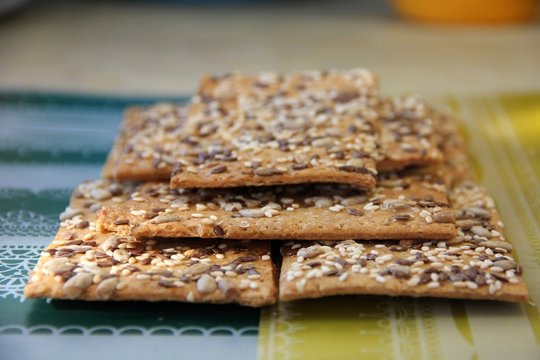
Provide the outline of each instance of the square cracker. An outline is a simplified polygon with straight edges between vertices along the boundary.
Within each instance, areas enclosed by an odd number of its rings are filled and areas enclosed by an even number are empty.
[[[350,294],[366,294],[399,296],[480,299],[507,301],[525,301],[528,297],[528,291],[521,276],[522,270],[511,255],[512,247],[501,233],[502,226],[493,201],[483,189],[469,182],[458,187],[452,192],[451,201],[456,210],[458,234],[452,241],[404,241],[393,243],[376,241],[364,242],[347,241],[341,242],[327,242],[314,245],[303,243],[288,243],[281,249],[283,257],[280,279],[280,301]]]
[[[210,241],[186,239],[141,239],[115,234],[102,235],[95,231],[95,212],[100,206],[120,200],[130,185],[121,185],[100,181],[82,183],[75,191],[70,205],[61,216],[62,222],[53,242],[45,249],[30,276],[24,292],[27,298],[43,297],[59,299],[100,300],[134,300],[157,301],[163,300],[217,303],[234,303],[256,307],[274,303],[277,295],[275,268],[271,259],[269,242],[229,241]]]
[[[368,193],[347,185],[325,184],[295,185],[272,187],[257,187],[226,189],[171,190],[167,183],[151,182],[141,184],[127,201],[102,208],[99,212],[97,222],[99,230],[103,232],[111,231],[141,237],[195,237],[202,238],[314,240],[376,239],[448,239],[455,236],[454,220],[448,210],[448,202],[445,186],[433,181],[416,177],[400,178],[394,176],[382,178],[374,192]]]
[[[184,128],[188,108],[169,104],[160,104],[147,108],[129,108],[125,114],[121,132],[116,141],[104,171],[104,176],[118,180],[168,180],[171,176],[173,165],[180,160],[192,174],[197,172],[202,160],[198,158],[201,153],[193,150],[201,144],[188,145],[196,140]],[[376,80],[366,75],[358,87],[350,91],[360,91],[364,102],[376,104],[376,120],[369,123],[376,128],[375,138],[380,150],[380,154],[374,151],[368,155],[377,161],[376,167],[377,171],[394,171],[413,165],[432,165],[442,162],[442,156],[436,144],[439,132],[435,119],[437,112],[428,106],[425,101],[417,97],[401,97],[382,99],[376,97],[377,89]],[[238,126],[238,116],[238,99],[253,112],[259,112],[270,105],[258,100],[257,96],[273,97],[280,88],[284,80],[275,74],[252,76],[234,74],[224,77],[205,77],[202,81],[190,115],[198,117],[194,125],[203,127],[203,133],[220,130],[216,137],[223,136],[221,129],[211,123],[204,117],[199,116],[202,111],[210,115],[216,106],[223,109],[216,114],[215,122],[219,123],[224,113],[231,111],[234,115],[226,116],[223,122],[231,126]],[[282,141],[272,151],[276,159],[290,158],[295,162],[294,167],[299,170],[312,159],[297,163],[301,158],[288,150],[286,155],[280,150],[287,148]],[[344,155],[338,148],[323,144],[329,140],[320,138],[310,139],[327,151],[330,158],[340,160]],[[282,174],[282,180],[275,183],[296,182],[311,182],[304,171]],[[249,158],[250,167],[239,166],[237,176],[255,175],[257,163],[253,164]],[[350,88],[345,75],[337,73],[331,78],[345,89]],[[227,175],[216,174],[214,167],[207,176],[215,181]],[[258,79],[278,78],[266,86]],[[185,152],[192,153],[190,161],[182,160]],[[325,176],[330,181],[334,176],[328,171]],[[211,134],[206,136],[207,141],[215,141]],[[354,152],[362,158],[368,154]],[[200,129],[191,127],[192,131],[200,133]],[[220,158],[230,161],[230,155]],[[328,94],[330,100],[335,94]],[[276,173],[284,169],[280,166]],[[269,170],[259,170],[269,174]],[[295,176],[296,180],[292,180],[289,176]],[[225,165],[228,169],[233,164]]]
[[[461,134],[458,120],[453,116],[445,111],[433,110],[432,115],[434,126],[437,130],[438,146],[443,155],[444,160],[441,164],[409,168],[401,172],[404,176],[412,174],[428,176],[432,176],[443,181],[448,188],[452,188],[457,185],[465,181],[471,181],[473,177],[467,153],[466,144]]]
[[[146,180],[169,180],[172,168],[176,160],[174,156],[178,151],[187,109],[183,106],[168,104],[159,104],[148,108],[131,107],[126,109],[120,131],[110,152],[102,172],[103,177],[123,181]]]
[[[327,182],[344,183],[366,188],[374,188],[378,150],[377,140],[376,83],[375,76],[366,70],[356,69],[351,71],[302,72],[280,75],[268,73],[251,76],[236,74],[210,81],[203,81],[198,95],[193,98],[184,128],[185,136],[178,160],[171,177],[171,188],[210,188]]]
[[[377,163],[377,171],[396,171],[414,165],[432,165],[441,164],[443,160],[443,155],[438,145],[440,134],[435,125],[436,110],[432,109],[425,100],[416,96],[383,98],[378,106],[379,125],[379,139],[381,150],[381,157]]]

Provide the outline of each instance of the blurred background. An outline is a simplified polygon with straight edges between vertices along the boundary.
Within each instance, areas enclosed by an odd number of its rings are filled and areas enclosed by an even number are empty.
[[[380,73],[383,93],[415,93],[434,95],[453,93],[478,94],[497,92],[526,92],[540,90],[540,25],[534,0],[379,0],[333,1],[283,0],[219,1],[215,0],[167,1],[78,1],[42,0],[38,1],[0,0],[0,90],[29,90],[137,95],[172,96],[192,93],[202,73],[223,73],[233,70],[254,71],[366,67]]]

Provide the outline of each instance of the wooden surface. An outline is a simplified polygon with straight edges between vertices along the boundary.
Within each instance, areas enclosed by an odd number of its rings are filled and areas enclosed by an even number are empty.
[[[191,93],[203,72],[220,73],[236,69],[247,71],[365,67],[375,70],[381,75],[383,91],[387,93],[417,93],[426,94],[508,92],[540,90],[540,24],[496,27],[460,27],[425,25],[406,22],[396,17],[386,4],[380,2],[284,1],[254,6],[194,6],[120,2],[48,2],[44,4],[39,2],[16,15],[0,20],[0,89],[49,90],[160,95],[171,95]]]

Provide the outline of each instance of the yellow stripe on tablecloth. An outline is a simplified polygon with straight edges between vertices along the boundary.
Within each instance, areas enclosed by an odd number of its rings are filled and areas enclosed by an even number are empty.
[[[505,234],[515,247],[515,256],[525,268],[525,278],[533,300],[540,298],[540,276],[539,258],[534,248],[540,237],[537,223],[522,188],[523,184],[515,170],[515,164],[522,163],[528,158],[516,158],[524,155],[516,152],[509,153],[506,144],[519,142],[512,128],[501,126],[502,116],[500,107],[496,113],[493,107],[493,100],[482,97],[470,99],[462,98],[457,100],[462,119],[469,133],[469,150],[476,155],[482,167],[482,176],[481,180],[494,196],[506,226]],[[507,308],[492,313],[480,311],[476,304],[469,302],[466,306],[474,332],[481,335],[477,337],[479,351],[486,356],[490,349],[487,345],[495,341],[506,341],[506,336],[498,332],[492,332],[492,320],[505,315],[506,320],[516,333],[520,333],[520,350],[533,349],[531,342],[534,336],[536,353],[540,356],[538,345],[540,336],[538,332],[540,319],[534,314],[538,312],[536,307],[526,304],[521,305],[521,310]],[[484,334],[491,334],[488,338]]]

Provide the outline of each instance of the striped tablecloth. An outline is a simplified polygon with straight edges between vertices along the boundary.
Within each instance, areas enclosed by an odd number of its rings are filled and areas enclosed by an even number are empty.
[[[186,98],[162,99],[83,96],[46,93],[0,93],[0,359],[50,359],[55,357],[85,359],[112,358],[148,359],[156,356],[187,359],[211,358],[308,359],[348,358],[355,359],[447,359],[540,358],[540,312],[534,301],[540,297],[540,94],[447,98],[444,102],[460,115],[468,142],[471,158],[479,179],[490,189],[497,201],[506,225],[506,235],[514,244],[518,258],[523,265],[532,300],[530,304],[507,304],[469,301],[350,296],[281,304],[261,311],[226,305],[219,306],[171,303],[90,303],[65,301],[23,300],[22,292],[28,272],[36,262],[42,248],[50,241],[56,230],[58,213],[66,206],[71,189],[81,180],[98,177],[104,160],[117,130],[123,108],[130,104],[148,104],[159,100],[186,101]]]

